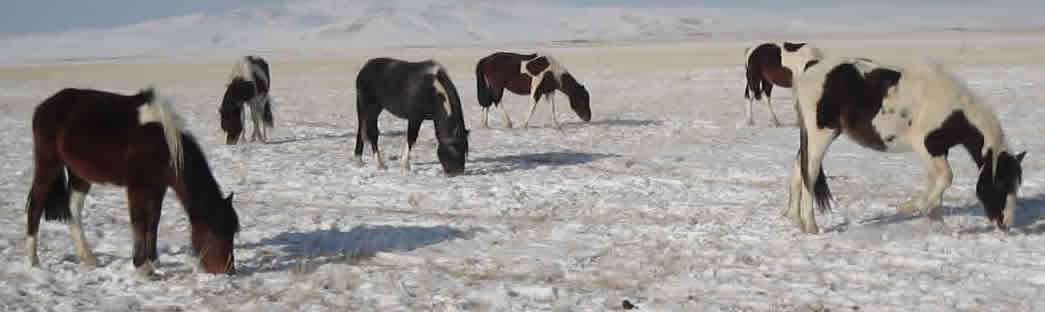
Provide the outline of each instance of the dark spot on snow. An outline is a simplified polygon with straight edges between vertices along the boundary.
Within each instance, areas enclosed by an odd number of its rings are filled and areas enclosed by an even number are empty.
[[[623,300],[622,302],[622,306],[624,310],[631,310],[636,308],[638,307],[634,305],[627,300]]]

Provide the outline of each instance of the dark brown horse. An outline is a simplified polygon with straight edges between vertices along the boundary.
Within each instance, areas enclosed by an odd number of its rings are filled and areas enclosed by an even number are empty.
[[[152,262],[157,260],[156,242],[163,198],[169,186],[173,189],[187,212],[192,229],[191,244],[204,270],[210,273],[234,273],[233,239],[239,228],[238,217],[232,205],[232,194],[224,198],[199,145],[193,137],[180,129],[176,116],[169,109],[169,102],[160,97],[150,88],[129,96],[94,90],[64,89],[39,104],[33,115],[34,177],[26,205],[27,219],[27,261],[34,266],[39,265],[37,254],[37,235],[41,214],[47,219],[68,222],[78,257],[86,264],[95,265],[97,261],[89,249],[81,225],[81,212],[85,197],[93,182],[123,186],[127,192],[131,225],[134,232],[133,263],[139,273],[149,277],[153,272]]]
[[[476,70],[478,100],[483,112],[481,127],[488,128],[488,113],[491,105],[499,106],[505,89],[519,95],[529,95],[531,106],[523,127],[527,127],[530,120],[542,95],[546,95],[551,103],[552,119],[555,127],[559,128],[554,101],[554,91],[558,90],[567,95],[572,109],[585,122],[590,121],[591,115],[588,91],[570,73],[566,68],[549,55],[536,53],[527,55],[505,52],[497,52],[483,58],[477,63]],[[501,108],[507,127],[511,128],[512,124],[508,114]]]
[[[791,89],[794,76],[803,72],[805,68],[823,58],[820,50],[806,43],[796,43],[784,42],[782,43],[764,43],[746,50],[746,76],[747,80],[744,97],[748,100],[746,108],[746,125],[753,125],[752,107],[755,100],[761,100],[763,92],[765,94],[768,112],[774,126],[781,125],[771,107],[771,93],[774,85]]]

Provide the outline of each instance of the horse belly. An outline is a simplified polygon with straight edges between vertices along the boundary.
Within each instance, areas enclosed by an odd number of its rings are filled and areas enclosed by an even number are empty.
[[[905,116],[902,117],[894,111],[880,113],[872,122],[872,126],[880,136],[884,147],[881,151],[884,152],[897,153],[908,152],[912,150],[909,134],[911,123],[910,119]]]
[[[518,95],[529,95],[531,91],[532,78],[528,75],[522,74],[519,78],[511,79],[505,84],[505,88],[509,90],[509,91]]]
[[[792,72],[786,68],[782,67],[770,67],[766,66],[768,67],[763,67],[763,78],[769,81],[778,86],[786,88],[792,88]]]

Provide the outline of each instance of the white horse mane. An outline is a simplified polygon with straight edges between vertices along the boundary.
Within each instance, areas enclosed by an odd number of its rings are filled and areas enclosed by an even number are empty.
[[[254,66],[250,60],[251,56],[245,56],[238,59],[229,75],[227,80],[230,81],[238,77],[240,77],[247,81],[253,81],[255,74],[263,79],[262,83],[267,84],[269,78],[259,66]]]
[[[558,61],[556,58],[545,52],[539,51],[535,53],[538,56],[534,58],[544,57],[548,60],[549,64],[549,68],[547,70],[551,72],[555,77],[556,81],[561,81],[561,76],[566,73],[569,73],[568,69],[560,63]],[[522,66],[526,66],[524,65],[530,61],[525,61]]]

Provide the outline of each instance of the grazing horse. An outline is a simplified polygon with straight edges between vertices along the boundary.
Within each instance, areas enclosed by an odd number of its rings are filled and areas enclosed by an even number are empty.
[[[260,57],[254,56],[245,56],[238,61],[230,74],[231,80],[228,84],[219,111],[222,129],[226,134],[226,144],[231,145],[237,144],[243,132],[244,126],[244,102],[249,106],[254,127],[251,138],[251,142],[259,138],[262,142],[267,142],[267,133],[266,128],[272,128],[274,124],[271,101],[269,96],[270,84],[270,75],[268,63]]]
[[[990,108],[982,103],[963,82],[939,64],[926,62],[900,66],[882,66],[866,59],[827,59],[812,67],[796,81],[797,108],[800,127],[800,144],[789,189],[789,205],[784,215],[790,217],[806,233],[818,232],[813,213],[813,203],[822,211],[830,208],[831,193],[821,164],[829,145],[843,132],[861,146],[881,152],[899,152],[914,151],[928,166],[927,190],[896,208],[902,216],[921,210],[936,223],[943,224],[939,212],[944,191],[952,184],[952,173],[947,157],[951,147],[962,144],[980,170],[975,192],[989,218],[1003,231],[1013,223],[1014,205],[1022,174],[1021,164],[1026,152],[1014,154],[1008,146],[999,121]]]
[[[530,120],[542,95],[547,97],[551,105],[551,115],[555,127],[559,128],[554,100],[554,93],[557,89],[568,96],[571,107],[582,121],[589,122],[591,117],[589,94],[585,87],[578,82],[569,71],[550,55],[537,53],[527,55],[505,52],[496,52],[479,60],[476,69],[478,100],[483,112],[481,127],[488,128],[488,114],[491,105],[499,107],[505,89],[519,95],[529,95],[531,106],[523,127],[527,127]],[[500,108],[508,129],[512,127],[512,123],[506,111]]]
[[[409,171],[410,166],[409,159],[411,149],[417,138],[422,122],[426,120],[432,120],[438,144],[437,155],[447,176],[455,176],[464,172],[468,146],[468,137],[469,131],[465,126],[460,100],[456,89],[443,66],[434,61],[410,62],[388,58],[375,58],[368,61],[360,70],[356,80],[358,128],[354,154],[356,167],[362,167],[363,163],[361,157],[365,142],[371,145],[379,168],[386,168],[378,147],[379,130],[377,121],[381,112],[386,110],[397,117],[408,120],[408,127],[400,160],[403,171]]]
[[[746,108],[746,125],[753,125],[752,107],[754,101],[761,100],[764,92],[766,100],[767,108],[773,126],[779,126],[780,124],[771,106],[771,94],[774,85],[786,88],[791,88],[794,77],[802,73],[805,69],[823,58],[821,51],[810,44],[800,43],[782,42],[784,43],[763,43],[753,48],[745,49],[746,59],[746,84],[744,96],[748,101]]]
[[[131,226],[134,232],[133,263],[139,273],[145,276],[153,275],[153,262],[158,259],[156,245],[162,202],[168,187],[173,189],[186,211],[191,225],[191,244],[204,270],[210,273],[234,273],[233,239],[239,228],[238,217],[232,205],[232,194],[224,198],[217,182],[213,176],[201,147],[191,135],[181,129],[177,118],[170,109],[168,101],[150,88],[133,95],[123,95],[88,89],[63,89],[36,106],[32,122],[33,140],[34,176],[26,204],[27,222],[26,260],[33,266],[39,265],[37,253],[37,235],[41,214],[47,219],[68,223],[77,255],[85,264],[96,265],[97,261],[88,246],[81,224],[85,196],[94,182],[125,187],[127,194]]]

